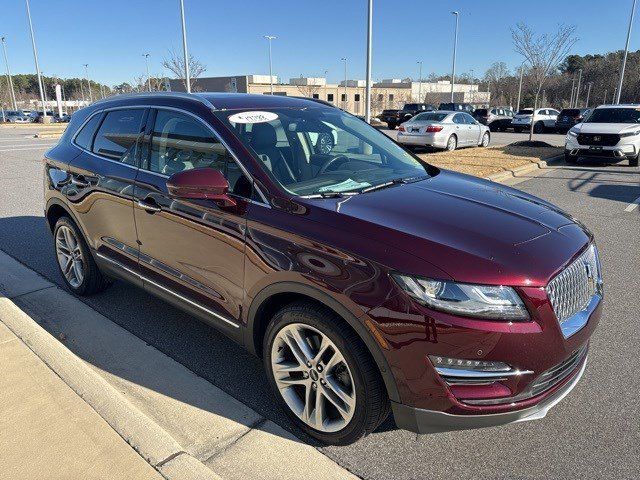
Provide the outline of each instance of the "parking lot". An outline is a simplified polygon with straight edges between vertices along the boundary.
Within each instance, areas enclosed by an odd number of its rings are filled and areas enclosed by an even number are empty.
[[[391,419],[373,434],[350,446],[321,448],[322,452],[358,476],[375,479],[454,478],[635,478],[640,470],[640,407],[637,400],[640,380],[635,373],[635,357],[637,350],[637,313],[640,309],[637,282],[640,260],[637,253],[640,246],[640,211],[633,204],[640,195],[640,170],[625,165],[606,165],[590,162],[573,167],[563,166],[548,169],[540,176],[518,183],[517,188],[551,201],[587,225],[594,233],[601,253],[604,272],[606,303],[603,319],[592,341],[586,373],[576,389],[543,420],[490,429],[420,436],[397,430]],[[90,307],[249,406],[267,418],[299,435],[272,399],[260,362],[213,329],[131,285],[119,282],[102,294],[81,299]],[[2,128],[0,132],[0,164],[3,173],[0,194],[0,249],[56,283],[63,285],[54,260],[52,240],[43,217],[42,176],[41,156],[56,140],[33,139],[31,130]],[[511,143],[526,134],[494,133],[494,144]],[[535,137],[556,145],[561,145],[565,136],[550,134]]]

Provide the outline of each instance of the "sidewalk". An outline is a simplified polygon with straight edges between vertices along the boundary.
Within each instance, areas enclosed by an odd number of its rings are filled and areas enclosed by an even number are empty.
[[[0,320],[0,479],[14,480],[31,479],[113,479],[118,478],[161,479],[161,475],[143,459],[87,404],[52,371]]]

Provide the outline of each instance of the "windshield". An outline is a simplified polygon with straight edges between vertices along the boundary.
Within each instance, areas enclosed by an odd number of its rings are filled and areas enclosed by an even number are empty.
[[[288,192],[301,196],[357,193],[392,182],[409,181],[428,176],[427,167],[385,135],[361,120],[338,109],[321,107],[315,108],[279,108],[257,111],[219,111],[214,113],[254,155],[266,172]]]
[[[421,113],[413,118],[411,121],[424,121],[441,122],[449,115],[446,113]]]
[[[595,109],[585,121],[587,123],[640,123],[640,108],[603,108],[599,109]]]
[[[523,109],[518,111],[518,115],[529,115],[533,114],[533,110],[531,109]]]
[[[479,109],[475,110],[474,114],[478,116],[487,116],[488,114],[488,110],[486,109]]]

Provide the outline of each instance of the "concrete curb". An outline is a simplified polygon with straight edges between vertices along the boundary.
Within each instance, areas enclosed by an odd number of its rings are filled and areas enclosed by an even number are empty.
[[[45,132],[41,133],[39,132],[34,134],[34,138],[38,138],[42,139],[49,138],[60,138],[63,134],[65,132]]]
[[[484,178],[498,183],[502,183],[507,180],[526,175],[532,172],[554,166],[559,163],[564,157],[563,155],[559,155],[546,160],[542,160],[493,174]]]

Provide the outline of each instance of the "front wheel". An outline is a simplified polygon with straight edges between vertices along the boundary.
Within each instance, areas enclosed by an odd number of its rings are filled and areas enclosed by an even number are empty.
[[[338,317],[329,311],[310,303],[300,302],[284,307],[275,315],[267,329],[263,347],[264,364],[272,390],[281,406],[297,426],[307,434],[326,444],[346,445],[373,431],[389,414],[389,403],[385,388],[375,363],[359,337]]]
[[[452,151],[456,150],[457,146],[457,139],[455,135],[451,135],[447,141],[446,148],[447,151]]]
[[[545,126],[543,122],[536,122],[534,126],[534,133],[538,133],[539,134],[544,132],[545,128]]]
[[[629,159],[629,166],[634,167],[638,167],[639,165],[639,159],[640,155]]]

